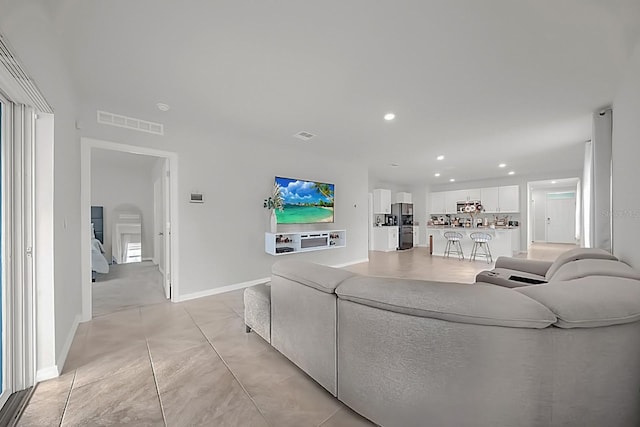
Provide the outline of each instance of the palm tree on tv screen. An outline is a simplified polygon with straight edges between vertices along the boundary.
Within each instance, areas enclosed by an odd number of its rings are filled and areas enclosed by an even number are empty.
[[[314,182],[313,184],[313,188],[319,193],[330,201],[330,205],[333,206],[334,200],[334,195],[333,190],[329,184],[324,183]]]

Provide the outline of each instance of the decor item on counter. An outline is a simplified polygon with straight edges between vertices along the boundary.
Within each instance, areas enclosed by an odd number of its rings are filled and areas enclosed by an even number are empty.
[[[282,224],[330,223],[334,223],[334,192],[335,188],[334,184],[279,177],[275,176],[275,183],[280,186],[280,192],[283,204],[281,209],[277,212],[278,222]]]
[[[465,213],[469,214],[471,218],[469,225],[464,226],[475,227],[479,224],[476,222],[475,215],[484,211],[484,209],[481,203],[477,201],[473,201],[471,202],[467,202],[465,206]],[[468,212],[467,210],[468,207]]]
[[[281,192],[281,188],[278,182],[274,183],[272,195],[266,199],[264,199],[263,207],[270,210],[271,214],[270,219],[270,229],[271,233],[277,233],[277,217],[274,210],[282,211],[284,204]]]

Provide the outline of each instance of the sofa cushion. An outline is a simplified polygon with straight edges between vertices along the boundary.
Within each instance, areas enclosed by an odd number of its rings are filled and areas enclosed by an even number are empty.
[[[556,322],[556,317],[543,305],[509,289],[488,284],[480,283],[471,285],[467,284],[437,282],[391,278],[355,276],[344,281],[336,288],[336,293],[340,299],[346,300],[381,309],[416,316],[433,318],[461,323],[527,328],[544,328]]]
[[[572,280],[589,276],[604,276],[621,277],[640,280],[640,272],[635,270],[624,262],[604,259],[583,259],[567,263],[560,267],[553,276],[553,281],[563,281]]]
[[[549,268],[545,276],[548,282],[550,281],[559,268],[569,262],[584,259],[602,259],[617,260],[617,258],[610,253],[604,250],[596,248],[577,248],[568,251],[560,255]]]
[[[640,281],[626,278],[602,276],[591,276],[574,280],[558,282],[547,285],[536,285],[514,289],[513,293],[520,293],[540,302],[551,310],[558,318],[557,326],[563,328],[588,328],[614,325],[634,322],[640,320]]]
[[[282,260],[273,264],[272,269],[272,274],[278,276],[301,283],[305,285],[327,293],[334,293],[336,287],[344,280],[355,275],[354,273],[339,269],[304,261],[290,260]]]

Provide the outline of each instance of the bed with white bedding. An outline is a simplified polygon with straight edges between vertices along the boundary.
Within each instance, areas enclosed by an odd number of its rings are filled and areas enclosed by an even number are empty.
[[[109,272],[109,265],[104,255],[104,249],[102,243],[97,239],[93,237],[91,247],[91,256],[92,270],[93,272],[105,274]]]

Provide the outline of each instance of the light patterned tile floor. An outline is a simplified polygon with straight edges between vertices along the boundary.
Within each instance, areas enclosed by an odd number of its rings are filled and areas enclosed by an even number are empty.
[[[131,307],[126,292],[117,291],[122,301],[112,295],[109,299],[112,311],[79,326],[61,377],[39,384],[18,425],[23,426],[76,426],[99,425],[173,426],[366,426],[371,424],[342,404],[253,332],[246,335],[242,318],[243,290],[236,291],[176,304],[167,302]],[[348,267],[349,271],[380,276],[416,278],[441,281],[471,283],[478,272],[492,267],[485,262],[473,262],[429,256],[427,248],[414,248],[413,250],[387,253],[371,252],[369,262]],[[538,259],[553,259],[574,245],[533,245],[527,256]],[[159,273],[151,274],[148,265],[141,264],[144,274],[128,266],[138,283],[130,282],[132,286],[158,284]]]

